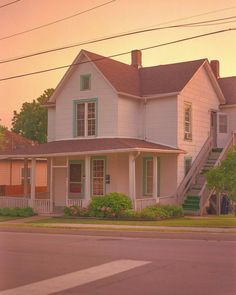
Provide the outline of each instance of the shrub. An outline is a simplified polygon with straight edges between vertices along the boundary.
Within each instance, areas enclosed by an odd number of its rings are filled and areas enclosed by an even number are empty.
[[[15,208],[0,208],[0,215],[4,216],[21,217],[27,217],[35,215],[35,214],[32,208],[31,207],[21,208],[17,207]]]
[[[64,210],[64,215],[69,216],[86,217],[90,216],[89,215],[89,212],[87,208],[82,208],[78,206],[74,205],[75,206],[65,207]]]
[[[91,216],[103,218],[106,217],[118,217],[122,216],[124,211],[132,208],[132,203],[130,199],[125,195],[121,193],[118,193],[114,192],[101,197],[93,197],[93,198],[89,205],[88,209]]]
[[[175,205],[153,205],[145,208],[140,211],[129,210],[125,210],[122,215],[122,217],[129,219],[137,219],[135,220],[142,219],[153,220],[169,218],[170,217],[174,217],[183,216],[183,211],[182,207],[179,207]]]

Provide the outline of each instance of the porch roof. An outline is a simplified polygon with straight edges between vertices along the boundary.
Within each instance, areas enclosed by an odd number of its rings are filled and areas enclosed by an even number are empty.
[[[184,151],[179,149],[168,146],[150,142],[143,140],[139,139],[125,138],[96,138],[92,139],[78,139],[55,141],[43,144],[37,146],[27,147],[23,149],[17,149],[10,153],[1,154],[6,158],[9,157],[40,157],[70,155],[85,154],[89,154],[122,152],[139,151],[148,152],[171,153],[184,153]]]

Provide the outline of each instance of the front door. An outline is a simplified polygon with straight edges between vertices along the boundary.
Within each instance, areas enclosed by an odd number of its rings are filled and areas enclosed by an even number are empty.
[[[216,111],[212,111],[211,114],[211,124],[210,129],[211,135],[213,138],[213,147],[217,147],[217,113]]]
[[[70,161],[69,166],[69,198],[79,198],[83,197],[83,193],[84,189],[83,184],[83,162],[81,161]]]
[[[105,194],[105,173],[106,161],[104,157],[98,157],[92,159],[92,166],[91,164],[92,169],[91,173],[92,177],[92,181],[91,188],[92,188],[91,195],[94,196],[101,196]]]

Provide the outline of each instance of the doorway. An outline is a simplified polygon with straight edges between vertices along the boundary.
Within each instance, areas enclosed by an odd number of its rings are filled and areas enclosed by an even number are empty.
[[[210,135],[212,136],[213,140],[213,147],[217,147],[217,112],[215,111],[211,111],[210,130]]]

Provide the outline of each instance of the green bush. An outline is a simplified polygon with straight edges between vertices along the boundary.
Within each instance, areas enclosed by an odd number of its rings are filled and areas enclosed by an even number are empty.
[[[121,193],[118,193],[114,192],[101,197],[93,197],[93,198],[88,207],[90,215],[90,216],[103,218],[106,217],[118,217],[122,216],[124,211],[132,208],[132,203],[130,199],[125,195]]]
[[[74,205],[75,206],[65,207],[64,210],[64,215],[67,216],[71,216],[84,217],[88,217],[89,215],[89,210],[86,208],[82,208],[78,206]]]
[[[132,219],[139,220],[137,219],[152,220],[163,219],[173,217],[178,217],[183,216],[183,211],[182,207],[179,207],[175,205],[153,205],[145,208],[140,211],[129,210],[125,210],[122,215],[123,218]]]
[[[35,214],[32,208],[31,207],[21,208],[17,207],[15,208],[0,208],[0,215],[3,216],[21,217],[27,217],[35,215]]]

